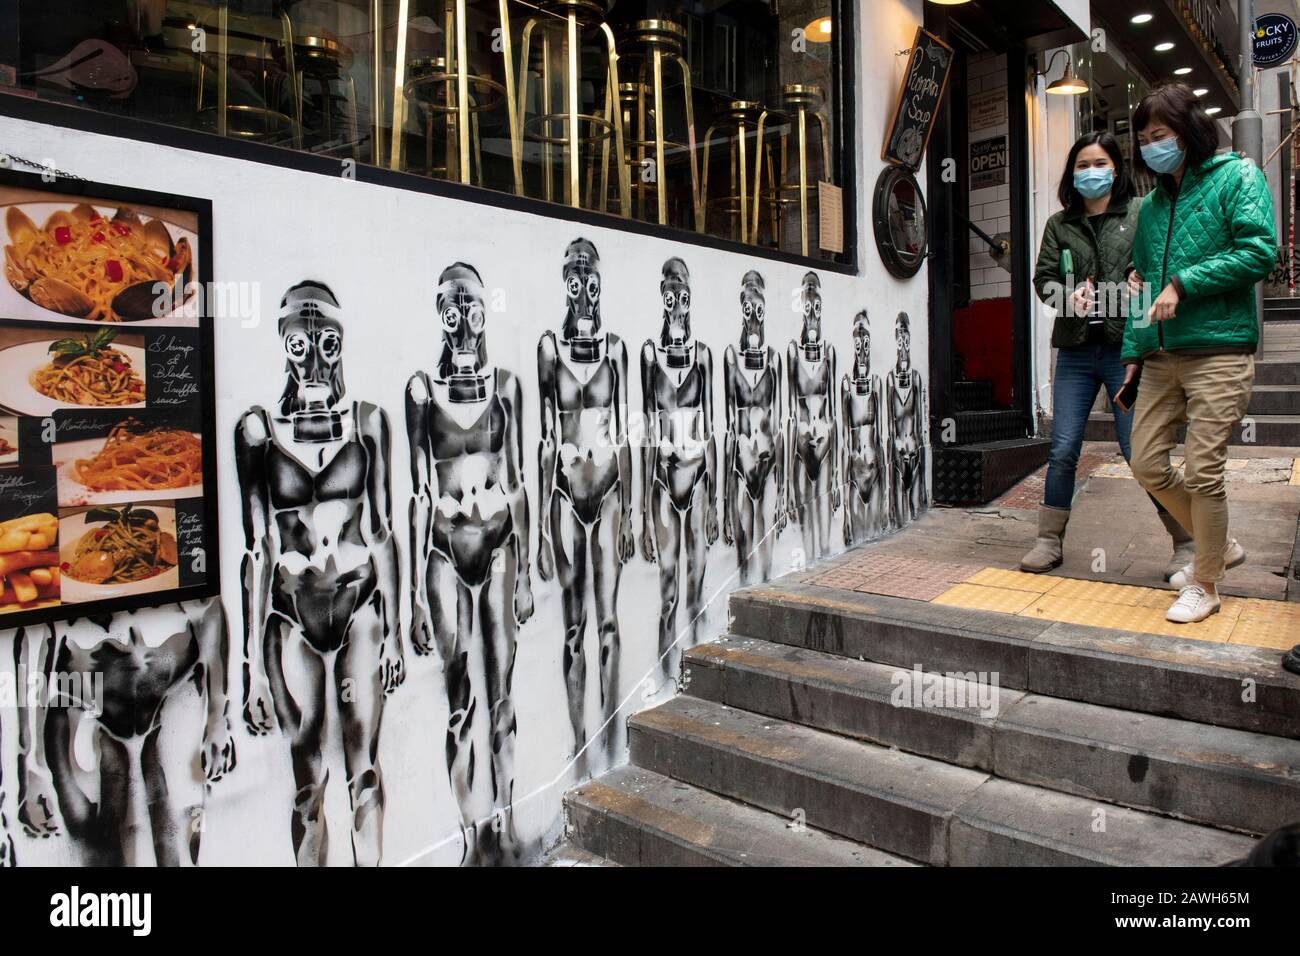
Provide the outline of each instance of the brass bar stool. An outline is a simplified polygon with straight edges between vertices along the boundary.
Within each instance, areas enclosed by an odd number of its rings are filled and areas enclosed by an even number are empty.
[[[446,44],[443,57],[405,58],[409,25],[406,13],[408,0],[399,0],[399,18],[397,24],[397,58],[394,71],[395,94],[392,115],[392,139],[388,164],[396,170],[404,167],[402,132],[405,126],[405,102],[412,101],[425,111],[426,157],[431,149],[432,115],[443,115],[446,127],[448,155],[443,167],[444,174],[466,184],[473,182],[471,150],[482,182],[481,143],[477,134],[478,113],[499,108],[504,102],[511,145],[512,169],[515,193],[523,195],[522,152],[514,84],[514,68],[508,0],[497,0],[497,13],[500,29],[503,81],[498,81],[484,73],[469,73],[466,0],[445,0],[442,26]],[[380,22],[383,0],[372,0],[372,22]],[[382,89],[382,64],[376,59],[375,90]],[[377,57],[382,51],[382,40],[377,40]]]
[[[730,190],[722,199],[722,208],[729,218],[737,221],[733,232],[741,242],[749,243],[756,238],[758,205],[757,201],[761,170],[761,147],[767,112],[762,104],[752,101],[736,100],[729,103],[720,120],[707,130],[705,136],[703,162],[704,169],[697,215],[699,231],[704,230],[709,198],[710,157],[715,133],[725,130],[727,134],[730,164]],[[747,141],[751,135],[755,138],[753,183],[754,209],[752,228],[748,213],[750,201],[749,147]]]
[[[654,151],[657,215],[659,224],[667,224],[667,181],[666,166],[668,149],[685,149],[689,156],[691,179],[691,203],[697,230],[702,231],[699,197],[700,193],[690,70],[683,56],[686,39],[685,29],[671,20],[649,19],[634,22],[620,37],[620,62],[635,63],[637,90],[635,136],[629,140],[629,145],[635,147],[639,166],[644,169],[647,148],[652,147]],[[666,141],[664,130],[667,106],[664,90],[664,63],[665,59],[680,71],[687,142]],[[638,217],[644,217],[643,197],[638,196]],[[653,138],[647,134],[647,116],[653,121]],[[646,92],[651,94],[651,111],[647,113]]]
[[[788,181],[790,159],[788,153],[790,132],[782,132],[780,139],[780,159],[777,171],[777,182],[768,195],[773,217],[773,233],[778,246],[783,245],[786,209],[797,204],[799,208],[801,253],[807,257],[809,242],[808,212],[809,172],[809,117],[817,124],[823,176],[830,178],[830,155],[828,126],[823,112],[824,96],[821,88],[815,85],[789,84],[782,88],[780,113],[788,119],[796,136],[797,180]],[[757,234],[760,197],[756,194],[754,200],[754,229]],[[761,171],[755,178],[761,178]]]
[[[306,92],[308,82],[313,82],[319,91],[321,103],[320,118],[326,143],[332,142],[334,135],[334,103],[340,99],[348,106],[345,114],[353,157],[358,159],[359,137],[359,124],[355,80],[347,71],[351,64],[351,53],[336,40],[320,36],[299,36],[294,41],[295,61],[298,65],[296,77],[297,115],[302,118],[308,111]],[[344,88],[340,97],[334,93],[336,83]]]
[[[414,59],[408,65],[404,96],[422,109],[425,115],[426,173],[471,184],[476,180],[472,170],[477,169],[477,181],[481,184],[484,180],[478,118],[479,113],[499,108],[508,98],[506,87],[489,76],[468,74],[468,86],[483,93],[481,99],[471,93],[462,109],[470,122],[467,135],[460,135],[462,107],[458,91],[462,72],[447,69],[445,56]],[[443,166],[433,164],[434,124],[436,116],[443,116],[446,128],[445,155]]]
[[[227,2],[215,10],[215,27],[211,19],[199,21],[204,35],[218,39],[219,51],[206,50],[197,54],[196,112],[200,117],[211,110],[215,114],[214,127],[218,135],[269,141],[287,132],[295,149],[302,147],[301,99],[298,91],[292,27],[288,15],[281,9],[274,18],[231,13]],[[260,103],[230,103],[230,62],[233,55],[252,64],[261,99]],[[205,106],[205,89],[208,58],[215,59],[216,106]],[[277,108],[286,80],[291,90],[290,101],[296,110],[292,117]]]
[[[564,201],[575,208],[583,204],[580,177],[582,147],[601,147],[601,156],[608,157],[605,140],[613,138],[622,215],[630,215],[630,178],[624,151],[623,119],[618,90],[618,55],[613,33],[605,19],[613,0],[542,0],[535,15],[525,23],[521,40],[518,123],[523,136],[542,145],[544,199],[552,199],[553,159],[552,146],[560,148],[564,165]],[[598,32],[604,41],[605,60],[603,105],[597,106],[598,112],[583,113],[580,109],[581,39],[584,33]],[[541,33],[540,108],[530,115],[529,95],[532,37],[534,32]],[[551,92],[558,72],[564,104],[562,109],[554,109]],[[585,122],[588,132],[583,136],[582,126]],[[560,57],[552,56],[558,46]]]

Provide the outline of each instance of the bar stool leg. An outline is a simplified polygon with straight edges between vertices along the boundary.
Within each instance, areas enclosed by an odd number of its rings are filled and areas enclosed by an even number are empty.
[[[674,57],[682,73],[685,99],[686,117],[689,157],[691,177],[692,203],[696,231],[702,233],[704,229],[703,214],[696,147],[691,80],[689,67],[684,58],[679,55]]]
[[[754,243],[758,243],[758,231],[761,195],[762,191],[763,141],[764,129],[768,113],[765,109],[760,115],[757,124],[755,150],[754,192],[752,229],[750,234]]]
[[[282,40],[285,51],[285,68],[290,86],[295,110],[293,139],[295,148],[302,149],[303,143],[303,116],[302,87],[299,82],[295,62],[293,31],[291,22],[287,12],[281,10],[280,15],[282,26]]]
[[[618,58],[613,31],[607,23],[601,23],[600,28],[606,38],[608,53],[607,97],[616,105],[613,111],[614,130],[613,134],[619,178],[620,200],[620,213],[625,217],[630,216],[631,206],[630,171],[626,163],[622,117],[622,111],[618,106],[618,75],[617,68]]]
[[[716,125],[708,128],[705,132],[702,162],[703,168],[700,191],[698,200],[697,221],[697,229],[702,232],[706,230],[707,212],[708,184],[710,165],[710,155],[713,138],[717,129]]]
[[[499,0],[499,17],[503,48],[504,74],[506,90],[507,117],[511,143],[512,166],[515,192],[518,196],[524,194],[522,167],[522,133],[515,95],[514,75],[513,71],[514,67],[508,5],[509,0]]]

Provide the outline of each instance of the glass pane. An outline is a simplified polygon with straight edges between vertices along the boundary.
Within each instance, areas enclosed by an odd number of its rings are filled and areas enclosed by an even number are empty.
[[[817,182],[840,182],[833,117],[840,59],[833,0],[541,0],[230,0],[127,0],[123,2],[18,0],[17,77],[0,78],[38,96],[109,112],[532,197],[819,257],[817,237]]]

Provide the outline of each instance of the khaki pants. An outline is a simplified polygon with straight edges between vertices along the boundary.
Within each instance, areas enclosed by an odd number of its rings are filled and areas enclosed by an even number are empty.
[[[1132,426],[1132,470],[1137,479],[1195,539],[1194,578],[1202,582],[1218,582],[1224,577],[1224,552],[1227,544],[1228,516],[1224,478],[1229,438],[1247,409],[1254,379],[1254,355],[1232,354],[1202,356],[1159,353],[1145,360]],[[1171,468],[1169,456],[1176,443],[1176,426],[1187,421],[1184,469]]]

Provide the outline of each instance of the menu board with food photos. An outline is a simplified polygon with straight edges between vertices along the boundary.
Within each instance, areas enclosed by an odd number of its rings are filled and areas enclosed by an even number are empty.
[[[59,177],[54,179],[0,170],[4,278],[0,283],[0,628],[210,596],[218,590],[212,323],[204,305],[212,258],[210,202]]]

